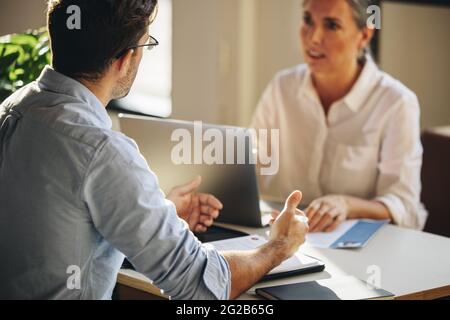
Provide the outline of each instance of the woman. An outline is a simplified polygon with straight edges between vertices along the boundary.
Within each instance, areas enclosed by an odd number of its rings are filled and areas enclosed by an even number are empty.
[[[261,178],[262,193],[278,197],[286,196],[291,189],[300,189],[308,206],[306,212],[310,220],[310,232],[333,231],[346,219],[387,219],[400,226],[422,229],[428,215],[420,202],[422,151],[420,139],[420,108],[416,95],[398,81],[380,71],[367,53],[374,31],[367,27],[367,17],[366,11],[371,1],[345,0],[305,0],[304,5],[304,16],[300,31],[303,53],[307,64],[280,72],[269,85],[261,100],[254,117],[252,127],[256,129],[280,129],[280,141],[273,151],[279,150],[280,170],[276,175]]]

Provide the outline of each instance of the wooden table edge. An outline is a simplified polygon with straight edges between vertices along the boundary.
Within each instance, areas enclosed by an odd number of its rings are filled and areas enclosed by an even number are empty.
[[[149,282],[134,277],[123,273],[119,271],[117,278],[117,283],[126,286],[148,293],[155,296],[169,300],[169,297],[163,294],[159,288]]]
[[[117,279],[117,283],[157,296],[165,299],[169,299],[169,297],[163,294],[159,288],[149,282],[128,275],[123,273],[119,272]],[[450,297],[450,285],[426,290],[415,293],[397,296],[393,299],[398,300],[432,300],[446,297]]]

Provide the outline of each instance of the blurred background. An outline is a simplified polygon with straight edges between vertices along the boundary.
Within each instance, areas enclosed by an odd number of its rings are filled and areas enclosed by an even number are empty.
[[[300,52],[298,32],[301,19],[301,0],[160,0],[159,16],[150,31],[162,44],[157,49],[147,53],[132,93],[122,105],[136,112],[185,120],[201,120],[205,122],[245,126],[249,125],[252,114],[265,87],[277,71],[303,62]],[[400,80],[417,94],[421,103],[423,129],[450,124],[450,63],[449,59],[450,45],[450,1],[382,1],[382,24],[378,42],[378,62],[381,68]],[[0,0],[0,36],[45,25],[46,0]]]

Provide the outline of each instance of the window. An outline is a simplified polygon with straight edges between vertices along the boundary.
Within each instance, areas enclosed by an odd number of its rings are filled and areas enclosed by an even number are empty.
[[[123,109],[148,115],[160,117],[169,117],[172,112],[172,101],[171,97],[172,91],[172,0],[160,0],[158,15],[156,19],[150,27],[149,31],[152,36],[154,36],[161,44],[152,51],[144,50],[144,54],[136,80],[130,93],[127,97],[118,101],[118,106]]]

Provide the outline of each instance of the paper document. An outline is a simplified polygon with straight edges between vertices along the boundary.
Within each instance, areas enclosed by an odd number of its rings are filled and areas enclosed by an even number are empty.
[[[209,243],[209,245],[213,245],[218,251],[251,250],[255,249],[267,243],[267,240],[260,236],[256,235],[251,235],[249,236],[236,238],[218,241]],[[305,255],[299,252],[297,252],[294,256],[289,259],[285,261],[279,266],[272,270],[269,274],[274,274],[281,273],[304,268],[321,264],[320,261]]]
[[[365,246],[381,227],[390,221],[359,220],[349,220],[344,222],[333,232],[327,233],[323,232],[315,233],[309,233],[306,238],[306,244],[313,247],[322,248],[360,248]]]

